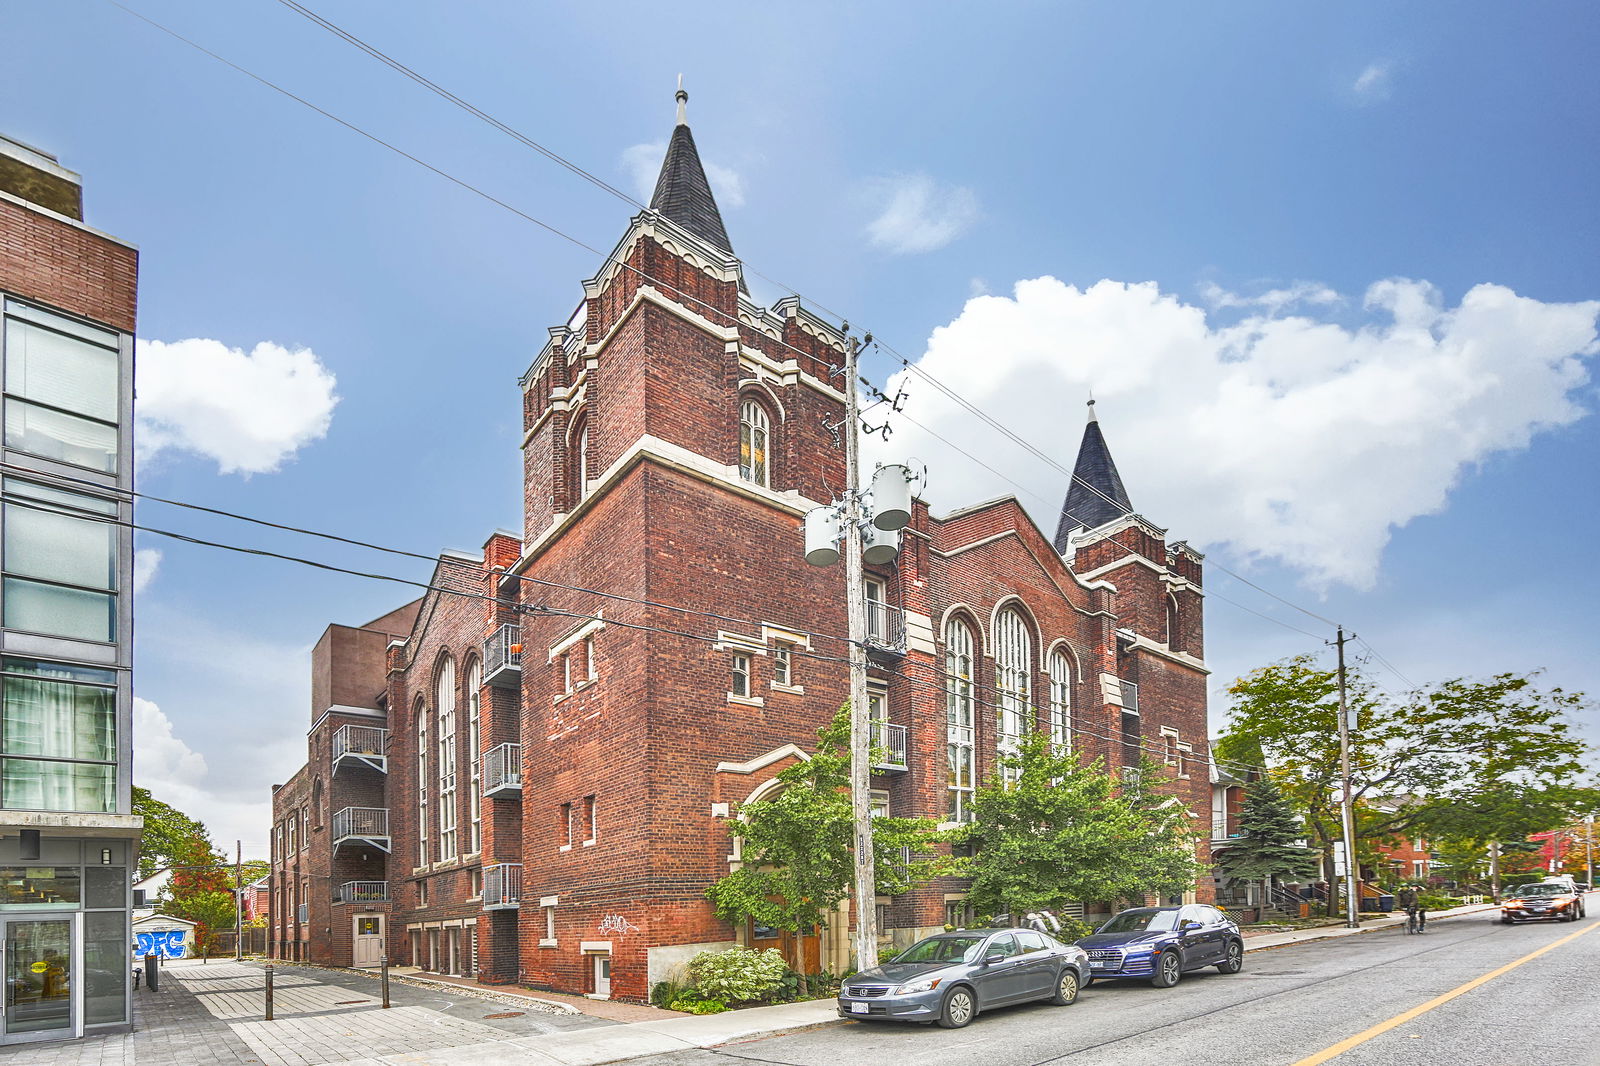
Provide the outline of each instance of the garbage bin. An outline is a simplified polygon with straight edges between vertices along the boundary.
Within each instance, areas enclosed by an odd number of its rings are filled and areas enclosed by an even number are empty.
[[[1395,902],[1395,896],[1392,894],[1381,894],[1377,896],[1375,901],[1368,900],[1375,904],[1375,909],[1380,912],[1389,913],[1394,910]]]

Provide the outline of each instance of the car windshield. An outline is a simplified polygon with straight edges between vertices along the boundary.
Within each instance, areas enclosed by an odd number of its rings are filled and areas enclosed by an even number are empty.
[[[1150,931],[1168,931],[1176,928],[1177,909],[1165,909],[1163,910],[1130,910],[1119,913],[1099,928],[1099,933],[1124,933]]]
[[[1529,897],[1552,896],[1564,894],[1568,891],[1564,886],[1553,884],[1530,884],[1519,890],[1522,895]]]
[[[976,952],[986,937],[980,936],[931,937],[914,945],[891,961],[898,963],[953,963],[961,961],[971,961],[976,958]]]

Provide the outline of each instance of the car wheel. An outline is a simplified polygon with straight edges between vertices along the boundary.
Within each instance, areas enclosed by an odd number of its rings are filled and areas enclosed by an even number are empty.
[[[959,986],[946,995],[938,1022],[941,1027],[954,1029],[966,1026],[976,1014],[976,1007],[972,991],[964,986]]]
[[[1182,976],[1181,962],[1176,952],[1168,950],[1162,953],[1155,962],[1155,974],[1151,981],[1153,986],[1159,988],[1172,987],[1178,983]]]
[[[1078,997],[1080,986],[1078,975],[1073,968],[1069,967],[1063,969],[1055,987],[1055,993],[1051,1001],[1058,1005],[1071,1005]]]
[[[1514,919],[1510,917],[1502,917],[1500,920],[1501,924],[1508,925],[1514,925]]]
[[[1216,967],[1219,972],[1226,974],[1234,974],[1240,972],[1243,966],[1243,948],[1241,943],[1237,941],[1230,941],[1227,948],[1225,960]]]

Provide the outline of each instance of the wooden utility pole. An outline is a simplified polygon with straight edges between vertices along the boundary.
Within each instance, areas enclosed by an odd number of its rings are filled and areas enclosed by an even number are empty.
[[[854,839],[854,892],[856,968],[864,970],[877,965],[876,890],[870,788],[870,724],[867,689],[867,665],[865,647],[867,627],[864,581],[862,525],[865,519],[862,505],[858,433],[857,340],[847,336],[844,387],[846,410],[843,429],[846,460],[846,493],[843,519],[850,681],[851,792]]]
[[[1344,648],[1347,639],[1341,626],[1337,632],[1338,722],[1342,785],[1341,810],[1344,846],[1347,927],[1354,928],[1359,926],[1359,871],[1356,864],[1355,827],[1350,760],[1350,743]]]

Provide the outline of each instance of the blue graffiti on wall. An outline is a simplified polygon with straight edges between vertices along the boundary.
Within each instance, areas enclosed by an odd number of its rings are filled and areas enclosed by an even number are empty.
[[[155,954],[167,959],[179,959],[185,956],[187,949],[185,941],[187,934],[186,930],[139,931],[135,936],[137,952],[140,956]]]

